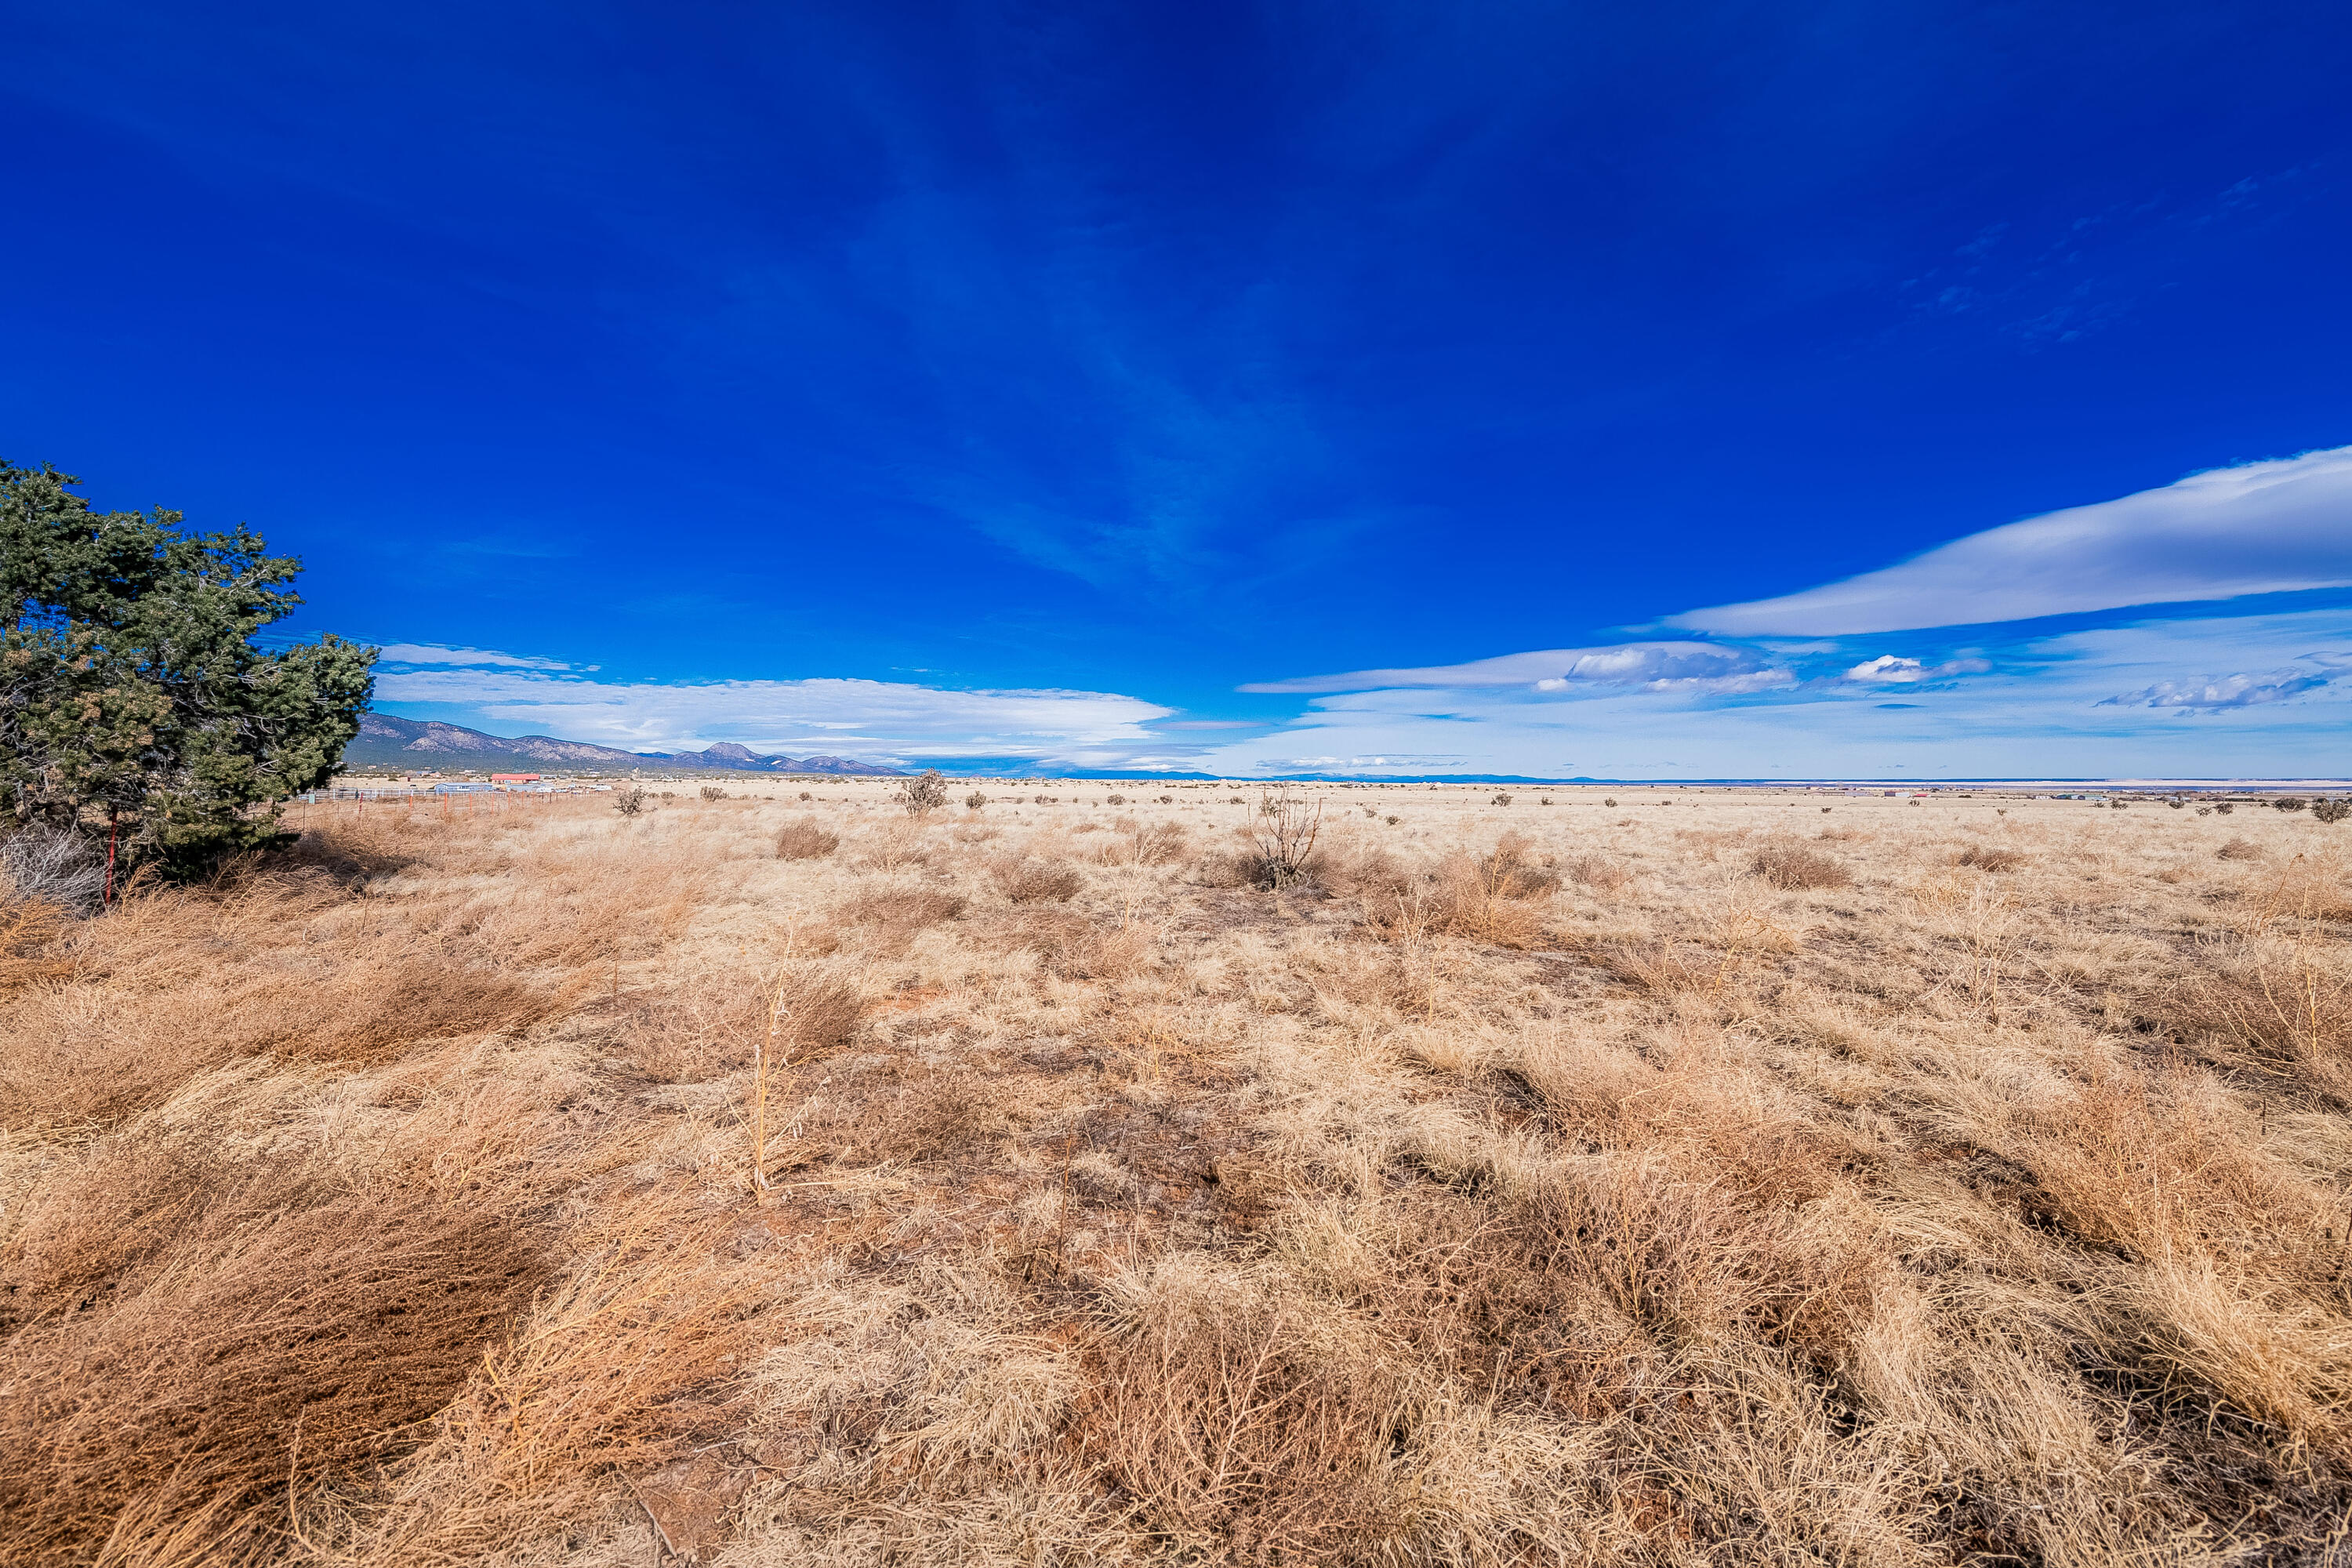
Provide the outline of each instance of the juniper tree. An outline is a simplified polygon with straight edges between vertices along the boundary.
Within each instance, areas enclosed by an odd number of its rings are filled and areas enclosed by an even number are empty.
[[[187,533],[176,510],[98,512],[68,488],[80,481],[47,466],[28,469],[0,461],[0,799],[15,820],[119,832],[121,857],[180,876],[278,836],[276,803],[329,780],[372,695],[375,650],[331,637],[265,651],[254,637],[299,606],[297,559],[266,555],[265,541],[242,525],[223,533]]]

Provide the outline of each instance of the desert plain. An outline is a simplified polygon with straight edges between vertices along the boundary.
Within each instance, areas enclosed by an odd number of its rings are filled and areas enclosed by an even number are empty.
[[[1776,790],[979,783],[914,816],[880,783],[660,785],[628,816],[609,795],[326,802],[289,812],[300,841],[190,888],[132,883],[93,919],[16,889],[0,979],[0,1560],[12,1563],[2344,1563],[2352,1525],[2352,827],[2252,805]]]

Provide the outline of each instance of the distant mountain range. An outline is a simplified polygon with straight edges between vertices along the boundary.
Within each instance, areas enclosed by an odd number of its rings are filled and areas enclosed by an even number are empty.
[[[676,753],[643,753],[544,736],[500,737],[453,724],[412,721],[372,712],[362,715],[359,735],[345,748],[345,770],[520,772],[569,771],[696,770],[871,776],[902,776],[901,771],[833,756],[795,757],[757,753],[735,742],[719,742],[702,751]]]

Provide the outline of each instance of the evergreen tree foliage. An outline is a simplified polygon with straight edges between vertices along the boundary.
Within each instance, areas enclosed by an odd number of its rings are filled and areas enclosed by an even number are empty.
[[[0,797],[17,824],[40,820],[100,833],[116,826],[126,862],[151,862],[169,875],[185,875],[278,836],[276,802],[328,781],[372,696],[375,649],[331,637],[266,652],[253,638],[298,606],[296,559],[266,555],[264,541],[243,526],[213,535],[183,532],[178,511],[100,513],[68,488],[81,481],[47,466],[28,469],[0,461]]]

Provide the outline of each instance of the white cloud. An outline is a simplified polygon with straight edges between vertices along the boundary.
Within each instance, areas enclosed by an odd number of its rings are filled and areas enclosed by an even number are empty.
[[[1734,636],[1848,635],[2006,621],[2144,605],[2224,599],[2244,595],[2352,585],[2352,446],[2193,475],[2172,485],[2019,521],[1955,541],[1899,564],[1783,597],[1692,611],[1667,619],[1670,626]]]
[[[514,655],[499,651],[402,643],[383,645],[380,649],[380,662],[386,666],[442,666],[469,668],[509,668],[554,671],[569,670],[572,666],[551,658]]]
[[[1841,679],[1850,681],[1882,684],[1908,684],[1940,679],[1965,673],[1979,673],[1991,668],[1987,661],[1976,658],[1955,660],[1931,667],[1916,658],[1884,654],[1846,669]]]
[[[1515,654],[1450,666],[1373,669],[1249,684],[1239,689],[1244,692],[1307,694],[1421,688],[1460,689],[1522,687],[1543,693],[1561,693],[1583,688],[1639,687],[1655,690],[1751,690],[1791,682],[1787,671],[1766,668],[1759,654],[1745,647],[1692,641],[1658,641]]]
[[[2163,680],[2137,691],[2104,700],[2100,706],[2134,706],[2214,711],[2278,703],[2326,687],[2334,678],[2333,672],[2287,668],[2259,674],[2244,673],[2206,679],[2183,681]]]
[[[1882,682],[1914,682],[1925,678],[1925,668],[1920,660],[1885,655],[1854,666],[1845,672],[1844,679]]]
[[[1410,684],[1322,692],[1292,724],[1208,750],[1193,765],[1227,774],[1319,770],[1370,773],[1501,773],[1612,778],[2255,777],[2313,778],[2340,774],[2348,767],[2342,737],[2352,729],[2352,609],[2330,609],[2186,620],[2160,619],[1997,642],[1979,656],[1940,661],[1830,642],[1773,651],[1821,661],[1822,676],[1740,702],[1675,701],[1653,680],[1586,684],[1570,703],[1494,679],[1451,687]],[[2246,679],[2243,700],[2191,712],[2179,697],[2233,698],[2242,689],[2202,673],[2221,668],[2286,671]],[[2263,689],[2304,680],[2298,701],[2280,702]],[[1510,660],[1461,667],[1485,675]],[[1899,690],[1907,700],[1890,707],[1880,700]],[[1962,672],[1978,679],[1930,686]],[[1788,674],[1774,663],[1755,674]],[[1519,657],[1559,662],[1559,654]]]
[[[1089,766],[1087,758],[1130,756],[1146,748],[1168,753],[1171,743],[1144,726],[1175,710],[1119,694],[1067,690],[959,690],[862,679],[741,680],[693,684],[602,681],[511,668],[440,668],[393,672],[378,678],[378,698],[383,703],[458,710],[464,721],[504,732],[531,731],[627,749],[674,751],[729,739],[768,752],[844,754],[876,760],[912,755],[1033,757]]]

